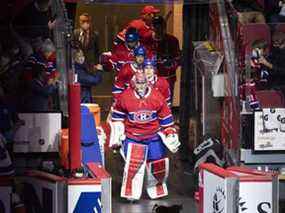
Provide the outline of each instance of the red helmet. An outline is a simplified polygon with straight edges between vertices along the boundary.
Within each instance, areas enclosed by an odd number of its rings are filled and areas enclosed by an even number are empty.
[[[136,91],[139,96],[143,97],[146,93],[148,85],[148,81],[144,72],[136,72],[133,77],[131,81],[131,87]]]

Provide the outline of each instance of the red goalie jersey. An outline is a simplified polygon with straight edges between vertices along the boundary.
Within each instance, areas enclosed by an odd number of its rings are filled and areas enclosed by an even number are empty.
[[[160,129],[172,126],[174,122],[172,114],[164,98],[161,93],[156,90],[149,87],[147,94],[143,98],[139,97],[135,91],[131,88],[129,88],[122,93],[120,97],[117,101],[114,107],[112,114],[112,121],[123,121],[125,125],[125,132],[127,137],[137,140],[141,140],[146,139],[152,137],[157,134]]]

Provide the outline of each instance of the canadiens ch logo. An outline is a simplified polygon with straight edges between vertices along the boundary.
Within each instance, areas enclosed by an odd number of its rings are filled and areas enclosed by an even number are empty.
[[[239,212],[243,212],[247,210],[248,208],[246,206],[246,202],[241,199],[243,198],[239,198]]]
[[[225,192],[221,187],[217,187],[216,191],[213,197],[213,213],[225,213],[225,198],[226,200]]]
[[[152,120],[153,114],[153,112],[151,111],[137,111],[139,112],[135,112],[134,115],[134,121],[137,122],[144,123],[149,121]]]

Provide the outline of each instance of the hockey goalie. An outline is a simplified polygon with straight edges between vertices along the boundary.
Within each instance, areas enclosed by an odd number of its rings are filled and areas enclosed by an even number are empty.
[[[154,199],[167,196],[168,192],[166,182],[168,176],[169,164],[169,160],[166,155],[167,148],[174,153],[178,151],[180,144],[174,125],[173,117],[164,97],[155,89],[148,85],[148,80],[143,72],[137,72],[131,80],[131,86],[123,92],[115,104],[112,113],[110,144],[111,147],[116,148],[121,147],[121,152],[125,160],[125,164],[121,192],[121,197],[125,198],[132,201],[140,199],[142,191],[145,170],[147,174],[147,192],[150,198]]]

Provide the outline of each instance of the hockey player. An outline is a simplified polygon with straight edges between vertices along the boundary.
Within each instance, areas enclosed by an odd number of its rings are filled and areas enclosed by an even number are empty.
[[[169,106],[171,106],[171,96],[168,82],[167,81],[164,77],[158,77],[156,73],[157,72],[156,65],[155,61],[152,59],[146,59],[144,63],[144,71],[146,76],[149,83],[153,88],[157,90],[162,94],[166,101]]]
[[[139,72],[143,72],[143,66],[144,60],[146,56],[146,49],[142,46],[138,46],[134,51],[135,60],[131,63],[129,63],[125,64],[119,72],[115,80],[115,81],[112,92],[115,99],[119,96],[118,95],[122,93],[129,85],[132,78],[135,73]]]
[[[180,65],[180,52],[179,43],[178,39],[174,36],[167,33],[166,22],[162,16],[158,16],[153,19],[153,25],[154,31],[155,33],[153,38],[153,42],[151,42],[152,47],[147,47],[149,48],[153,51],[154,51],[157,56],[157,62],[158,72],[159,70],[158,76],[162,76],[166,78],[168,81],[170,87],[171,95],[172,97],[173,95],[174,90],[174,86],[176,79],[176,71],[177,69]]]
[[[103,53],[103,57],[107,55],[108,58],[104,65],[107,71],[113,69],[117,71],[121,69],[123,65],[127,63],[131,63],[134,59],[134,49],[139,46],[139,36],[137,30],[134,28],[129,28],[126,33],[125,38],[125,42],[121,43],[117,45],[113,48],[112,52],[109,53],[109,57],[108,56],[107,53]]]
[[[125,165],[121,193],[121,197],[131,200],[137,200],[141,197],[145,168],[147,171],[147,192],[151,199],[163,197],[168,195],[166,183],[168,175],[169,160],[166,156],[166,147],[173,153],[177,152],[180,145],[176,131],[173,127],[174,123],[171,112],[165,101],[165,98],[156,90],[151,88],[148,84],[145,74],[140,72],[135,74],[130,87],[122,93],[120,97],[115,104],[112,115],[110,142],[109,147],[115,147],[122,146],[122,152],[125,159]]]
[[[127,25],[125,29],[118,33],[117,38],[117,40],[121,41],[125,41],[125,35],[128,28],[132,27],[137,29],[140,37],[140,41],[144,44],[148,43],[152,38],[154,34],[154,32],[152,28],[152,20],[155,16],[157,14],[161,11],[160,10],[151,5],[148,5],[144,7],[141,12],[141,18],[133,20]]]

